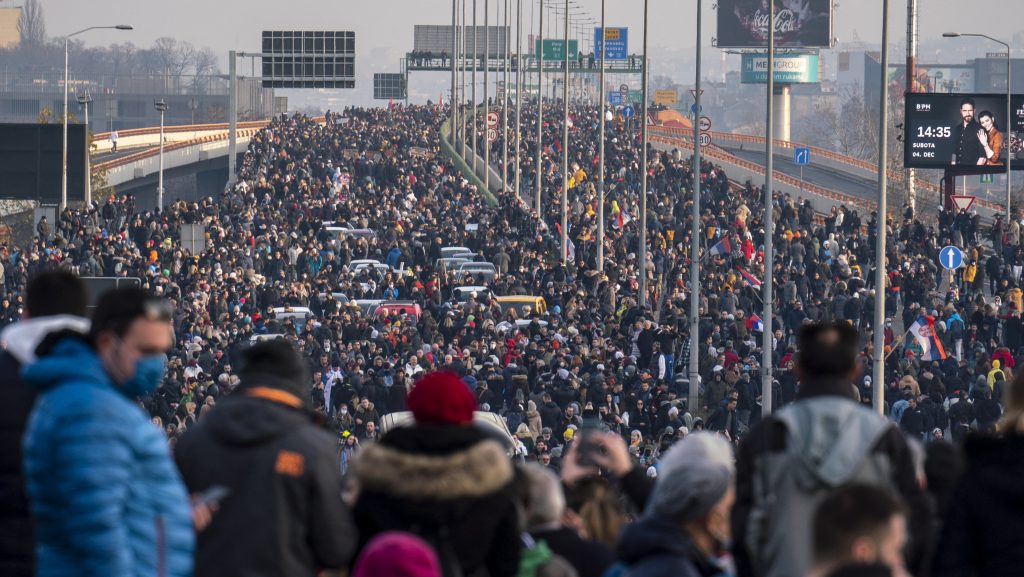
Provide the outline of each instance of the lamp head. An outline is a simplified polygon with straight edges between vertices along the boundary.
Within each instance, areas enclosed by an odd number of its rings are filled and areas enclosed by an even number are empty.
[[[959,37],[962,35],[960,33],[956,32],[946,32],[942,34],[943,37],[948,38],[954,38]]]
[[[132,27],[134,26],[123,24],[119,24],[121,25],[116,25],[114,28],[118,30],[122,30],[126,31],[135,29]]]

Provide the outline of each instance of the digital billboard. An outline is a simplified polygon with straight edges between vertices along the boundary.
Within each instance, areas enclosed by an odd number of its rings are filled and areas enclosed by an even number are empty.
[[[818,54],[776,54],[774,61],[774,82],[787,84],[810,83],[817,83],[819,79],[819,67]],[[768,80],[768,61],[767,54],[743,53],[741,64],[741,83],[750,84],[766,84]]]
[[[1019,160],[1021,148],[1020,136],[1024,133],[1024,96],[1013,96],[1013,115],[1007,131],[1006,112],[1006,95],[980,94],[973,95],[926,93],[906,93],[904,165],[909,168],[951,169],[970,173],[1005,172],[1007,149],[1011,151],[1014,169],[1024,169],[1024,161]],[[1007,132],[1011,135],[1012,146],[1007,146]]]
[[[780,48],[826,48],[832,45],[832,10],[833,0],[775,0],[775,47]],[[718,0],[718,23],[716,45],[722,48],[767,48],[769,25],[769,0]]]
[[[405,77],[402,73],[375,73],[373,79],[374,99],[381,100],[402,100],[407,98]]]
[[[0,124],[0,199],[35,200],[43,204],[58,204],[61,199],[63,152],[63,124]],[[87,132],[84,124],[68,124],[68,174],[67,189],[69,202],[84,201],[85,192],[87,157]]]
[[[350,31],[262,31],[262,85],[266,88],[355,88],[355,33]]]

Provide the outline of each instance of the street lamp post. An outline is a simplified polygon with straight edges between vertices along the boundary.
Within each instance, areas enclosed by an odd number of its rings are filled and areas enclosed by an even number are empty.
[[[701,79],[702,0],[697,0],[696,27],[696,66],[694,99],[695,104],[693,176],[693,198],[691,232],[690,279],[689,310],[690,349],[688,363],[688,374],[689,384],[687,397],[690,410],[698,406],[699,354],[700,341],[699,334],[699,323],[700,249],[701,152],[699,119],[701,112],[701,98],[702,94]]]
[[[763,312],[762,351],[762,415],[768,415],[772,413],[773,371],[773,296],[774,252],[773,241],[774,230],[773,205],[774,169],[773,165],[774,151],[774,120],[773,115],[774,95],[775,27],[775,0],[770,0],[769,8],[767,60],[767,96],[765,136],[766,140],[765,187],[763,192],[765,204],[764,228],[765,232],[763,244],[764,252]]]
[[[67,151],[68,147],[67,143],[68,133],[68,113],[69,59],[69,40],[73,37],[92,30],[100,29],[133,30],[132,26],[123,24],[110,26],[92,26],[67,35],[64,39],[64,74],[63,97],[63,130],[62,163],[62,181],[60,210],[63,211],[67,205],[67,175],[68,155]]]
[[[599,77],[599,99],[598,103],[599,121],[599,167],[597,201],[597,244],[596,263],[598,271],[604,272],[604,263],[605,215],[604,211],[605,197],[605,94],[605,44],[607,39],[606,28],[606,1],[601,0],[601,20],[600,24],[601,32],[600,54],[598,55],[600,68]]]
[[[641,159],[640,168],[641,172],[640,215],[640,235],[638,255],[638,306],[642,308],[647,305],[647,271],[646,267],[647,257],[647,167],[648,158],[647,153],[648,137],[647,120],[648,102],[647,98],[648,76],[648,0],[644,0],[643,15],[643,67],[641,73],[642,78],[641,127]]]
[[[164,117],[168,106],[163,99],[155,102],[155,108],[160,114],[160,129],[159,152],[158,185],[157,194],[158,208],[161,212],[163,209],[164,185],[163,171],[164,173]]]
[[[88,91],[81,95],[77,96],[77,100],[83,109],[84,113],[84,121],[86,129],[86,136],[87,140],[86,151],[86,178],[85,201],[87,205],[91,203],[91,148],[89,144],[90,123],[89,122],[89,104],[94,101]]]
[[[1003,146],[1007,153],[1006,166],[1006,221],[1008,224],[1012,217],[1011,213],[1012,175],[1012,165],[1011,135],[1012,107],[1011,48],[1009,44],[984,34],[971,33],[945,32],[942,36],[946,38],[965,37],[981,37],[1001,45],[1006,48],[1007,102],[1005,125],[1005,137]]]

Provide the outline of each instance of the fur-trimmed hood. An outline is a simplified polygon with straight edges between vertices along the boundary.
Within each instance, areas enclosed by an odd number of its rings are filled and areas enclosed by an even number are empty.
[[[362,491],[380,493],[414,501],[424,501],[480,498],[499,492],[513,480],[513,467],[505,450],[498,442],[487,438],[472,427],[416,427],[394,429],[380,441],[362,450],[353,466],[353,471]]]

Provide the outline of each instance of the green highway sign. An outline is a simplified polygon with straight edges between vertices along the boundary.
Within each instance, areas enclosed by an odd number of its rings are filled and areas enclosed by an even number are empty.
[[[543,58],[545,62],[556,61],[565,61],[565,42],[561,39],[544,39],[543,44]],[[569,56],[570,60],[575,60],[579,54],[578,47],[578,41],[574,39],[570,39],[569,44]],[[535,53],[540,53],[540,45],[539,39],[535,46]]]

